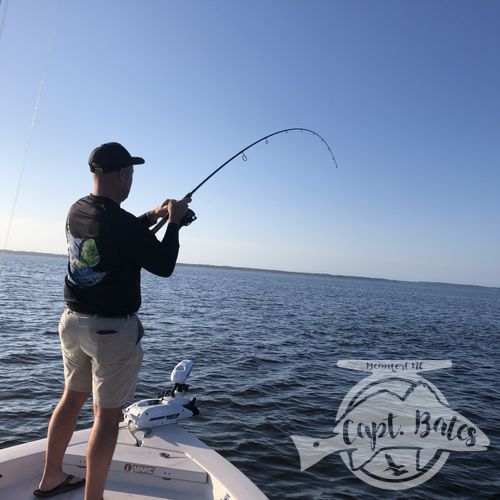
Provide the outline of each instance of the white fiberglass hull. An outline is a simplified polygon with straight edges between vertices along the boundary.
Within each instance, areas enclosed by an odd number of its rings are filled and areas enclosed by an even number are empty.
[[[168,425],[151,429],[148,435],[139,430],[136,435],[143,442],[139,448],[125,426],[121,426],[115,451],[109,473],[104,499],[176,499],[257,500],[267,498],[250,480],[229,462],[194,436],[177,425]],[[38,486],[43,467],[46,439],[36,441],[0,450],[0,499],[5,500],[22,500],[32,498],[32,493]],[[85,451],[90,430],[83,430],[74,433],[63,462],[64,471],[85,478]],[[60,500],[83,499],[83,488],[56,496]]]

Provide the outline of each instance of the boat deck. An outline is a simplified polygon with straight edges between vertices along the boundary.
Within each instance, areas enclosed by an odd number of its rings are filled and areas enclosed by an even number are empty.
[[[107,482],[104,499],[174,499],[178,500],[211,499],[266,499],[264,495],[252,482],[230,463],[191,434],[175,424],[154,428],[149,435],[138,430],[136,437],[142,442],[140,447],[125,427],[121,427]],[[0,451],[0,499],[5,500],[21,500],[34,498],[31,493],[37,488],[43,467],[45,439],[5,449]],[[86,465],[85,456],[89,430],[75,432],[63,460],[64,471],[84,478]],[[83,499],[84,488],[56,496],[61,500],[76,500]]]

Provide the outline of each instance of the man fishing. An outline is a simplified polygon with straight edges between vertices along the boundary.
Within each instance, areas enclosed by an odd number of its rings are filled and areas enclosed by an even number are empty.
[[[141,267],[158,276],[170,277],[176,264],[179,247],[178,234],[191,199],[168,200],[140,217],[136,217],[119,207],[127,197],[131,188],[135,165],[143,164],[145,159],[131,156],[123,146],[115,142],[104,144],[93,150],[89,158],[90,169],[93,174],[94,187],[91,194],[80,199],[70,208],[66,223],[69,261],[64,290],[66,308],[58,324],[64,365],[65,386],[63,395],[52,415],[48,430],[45,467],[42,479],[34,495],[38,497],[50,497],[85,485],[85,500],[102,500],[109,467],[116,443],[123,406],[133,399],[137,376],[141,365],[143,354],[140,342],[144,331],[137,314],[141,304],[140,277]],[[85,479],[65,474],[62,469],[62,460],[76,424],[79,412],[91,391],[93,395],[94,421],[87,447]],[[167,215],[169,223],[161,243],[148,228]]]

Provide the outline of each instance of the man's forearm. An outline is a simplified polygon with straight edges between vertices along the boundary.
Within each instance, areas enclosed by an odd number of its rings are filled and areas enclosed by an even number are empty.
[[[149,228],[150,227],[157,223],[158,218],[154,213],[153,211],[148,211],[137,218],[145,225],[145,226]]]

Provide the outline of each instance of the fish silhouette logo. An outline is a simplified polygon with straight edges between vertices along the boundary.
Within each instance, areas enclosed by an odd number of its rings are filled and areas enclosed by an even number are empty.
[[[445,463],[452,451],[486,451],[490,443],[488,437],[475,425],[450,407],[445,397],[437,387],[421,376],[419,372],[452,367],[451,361],[443,360],[396,361],[392,360],[342,360],[337,363],[338,367],[371,372],[371,374],[356,384],[343,399],[336,416],[332,437],[325,439],[302,436],[291,436],[300,456],[301,470],[305,470],[332,453],[339,452],[342,459],[355,476],[373,486],[389,490],[402,490],[418,486],[433,477]]]

